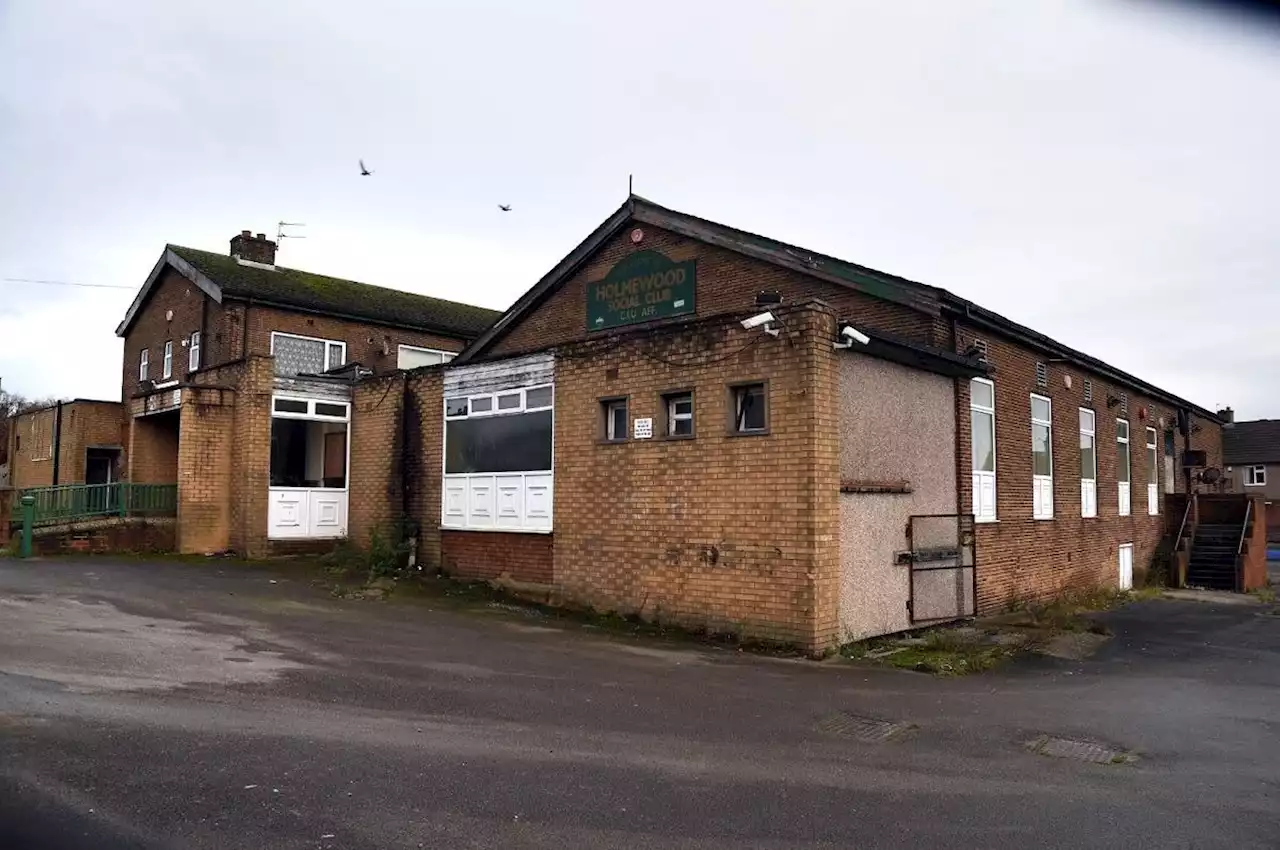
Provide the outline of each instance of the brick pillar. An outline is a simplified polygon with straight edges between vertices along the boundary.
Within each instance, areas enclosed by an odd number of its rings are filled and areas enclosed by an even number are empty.
[[[176,541],[178,552],[198,554],[227,550],[230,546],[230,517],[232,462],[230,447],[234,438],[234,397],[217,390],[193,389],[185,391],[181,414],[178,448],[177,529]]]
[[[357,545],[366,547],[375,528],[386,537],[403,513],[402,469],[404,461],[402,432],[406,377],[401,373],[381,378],[366,381],[356,387],[353,394],[352,416],[349,431],[350,449],[348,538]]]
[[[178,462],[179,416],[177,412],[135,417],[131,430],[128,457],[128,479],[134,483],[171,484],[177,482]]]
[[[406,456],[410,519],[418,526],[418,561],[425,569],[442,565],[441,521],[443,473],[443,374],[439,371],[417,374],[410,379],[408,388],[411,404],[406,411]]]
[[[264,557],[270,553],[267,538],[270,471],[271,403],[274,376],[272,357],[255,357],[246,360],[236,384],[235,411],[233,419],[233,439],[231,449],[231,521],[230,547],[243,556],[251,558]]]
[[[795,473],[804,477],[805,498],[800,516],[810,558],[809,617],[811,625],[806,647],[812,654],[821,654],[834,648],[839,638],[840,553],[839,492],[840,470],[839,395],[839,365],[832,344],[835,339],[835,314],[822,304],[795,314],[799,332],[795,344],[800,348],[802,387],[806,410],[801,427],[805,436],[804,467]]]

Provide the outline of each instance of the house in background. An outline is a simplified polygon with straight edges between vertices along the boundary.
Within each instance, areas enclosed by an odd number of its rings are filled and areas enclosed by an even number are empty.
[[[355,377],[447,362],[500,314],[475,306],[277,266],[275,242],[245,230],[231,240],[229,255],[171,245],[165,248],[116,331],[124,341],[122,385],[126,434],[125,477],[133,483],[177,484],[177,548],[183,552],[232,549],[247,555],[261,555],[314,541],[345,537],[348,511],[348,432],[352,419],[349,388]]]
[[[75,399],[13,415],[8,421],[7,448],[9,475],[8,486],[15,488],[42,487],[84,483],[105,484],[119,480],[123,470],[122,458],[125,441],[121,402]]]
[[[1224,473],[1230,490],[1263,497],[1266,503],[1269,533],[1275,539],[1280,539],[1280,420],[1263,420],[1238,422],[1230,421],[1225,427],[1223,437]],[[1229,409],[1222,412],[1231,415]]]

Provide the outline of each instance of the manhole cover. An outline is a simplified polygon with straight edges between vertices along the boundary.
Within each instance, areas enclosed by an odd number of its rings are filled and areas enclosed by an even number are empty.
[[[902,738],[916,728],[913,724],[856,715],[848,712],[836,712],[821,719],[817,725],[817,729],[822,732],[865,742],[874,743],[888,742]]]
[[[1049,757],[1071,759],[1098,764],[1121,764],[1135,762],[1137,757],[1132,752],[1096,742],[1069,739],[1047,735],[1043,735],[1025,744],[1030,751]]]

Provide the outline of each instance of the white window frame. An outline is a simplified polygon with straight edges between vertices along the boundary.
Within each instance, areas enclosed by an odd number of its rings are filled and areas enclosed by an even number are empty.
[[[441,469],[444,491],[441,508],[441,525],[443,529],[456,530],[548,534],[553,532],[554,460],[555,445],[552,439],[550,468],[543,470],[524,470],[508,472],[446,473],[448,431],[447,427],[442,430]],[[552,411],[552,433],[555,427],[554,403],[555,383],[541,383],[522,387],[509,387],[499,391],[482,393],[445,393],[442,406],[445,422],[464,419],[515,415],[546,410]],[[550,399],[547,403],[529,404],[529,392],[550,389]],[[519,393],[519,406],[499,409],[498,398]],[[463,398],[467,399],[467,412],[449,415],[449,403]],[[512,498],[511,504],[518,504],[518,518],[504,511],[503,498]],[[535,513],[530,510],[531,495],[536,493],[544,506]],[[474,411],[474,403],[478,400],[488,401],[489,410]],[[483,502],[481,511],[476,508],[477,502]]]
[[[323,372],[347,363],[347,349],[345,341],[321,338],[286,332],[271,331],[271,354],[274,355],[275,344],[277,337],[282,337],[310,341],[325,343],[325,362]],[[331,362],[330,354],[334,345],[341,350],[341,363],[335,364]]]
[[[193,372],[198,370],[200,365],[201,345],[201,332],[195,331],[190,336],[188,352],[188,371]]]
[[[1080,420],[1079,427],[1081,441],[1088,437],[1092,443],[1093,466],[1092,470],[1085,470],[1082,461],[1081,468],[1081,518],[1094,518],[1098,516],[1097,507],[1097,458],[1098,450],[1096,413],[1092,409],[1081,407],[1079,411]],[[1086,415],[1090,422],[1089,428],[1085,424]],[[1086,472],[1092,473],[1086,477]]]
[[[165,341],[162,365],[162,380],[167,380],[172,377],[173,355],[173,341]]]
[[[402,344],[399,344],[397,348],[397,369],[406,369],[401,364],[401,356],[406,352],[410,352],[426,354],[437,354],[441,356],[441,364],[450,362],[457,356],[457,352],[450,352],[442,350],[425,347]],[[418,367],[408,367],[411,368],[420,368]]]
[[[686,439],[694,437],[696,433],[694,419],[695,402],[694,393],[690,391],[676,391],[665,395],[666,424],[665,437],[677,439]],[[689,434],[678,434],[675,427],[676,422],[689,421]],[[676,413],[676,404],[688,399],[690,409],[688,413]]]
[[[1054,518],[1053,489],[1054,456],[1053,447],[1052,401],[1049,397],[1033,393],[1030,396],[1032,404],[1030,408],[1034,409],[1034,401],[1038,400],[1043,401],[1048,405],[1049,415],[1047,419],[1040,419],[1031,414],[1031,427],[1032,443],[1034,447],[1034,433],[1036,425],[1045,426],[1048,430],[1047,444],[1049,457],[1049,475],[1034,475],[1034,452],[1033,456],[1033,519],[1050,520]]]
[[[145,348],[140,351],[138,369],[138,377],[139,381],[144,381],[149,379],[149,348]]]
[[[1116,423],[1118,452],[1122,450],[1126,458],[1127,480],[1120,480],[1117,472],[1118,506],[1118,516],[1131,516],[1131,508],[1132,456],[1131,457],[1130,436],[1131,426],[1127,419],[1117,418]],[[1123,426],[1123,436],[1121,432],[1121,426]]]
[[[972,497],[972,508],[975,522],[997,522],[997,503],[996,470],[998,458],[996,438],[996,422],[994,382],[989,379],[975,378],[971,380],[970,397],[970,435],[972,440],[972,420],[974,413],[989,415],[991,423],[992,467],[990,471],[973,469],[972,447],[971,445]],[[980,404],[974,401],[972,386],[979,383],[989,387],[992,402],[989,406]]]
[[[1266,465],[1249,465],[1244,468],[1244,486],[1255,487],[1266,487]]]
[[[614,398],[601,402],[605,419],[605,440],[609,442],[623,442],[630,438],[629,402],[627,398]],[[615,427],[615,413],[619,410],[623,412],[622,423],[623,430],[621,434],[617,433]]]
[[[1148,497],[1148,515],[1154,516],[1159,514],[1159,496],[1158,489],[1159,469],[1158,440],[1156,428],[1146,427],[1146,457],[1148,469],[1148,481],[1147,485]]]
[[[273,418],[310,420],[314,421],[345,422],[350,422],[350,402],[320,398],[289,395],[273,395],[271,414]],[[306,403],[308,409],[304,412],[276,411],[276,403],[281,400]],[[340,406],[345,410],[341,416],[315,412],[317,404]]]

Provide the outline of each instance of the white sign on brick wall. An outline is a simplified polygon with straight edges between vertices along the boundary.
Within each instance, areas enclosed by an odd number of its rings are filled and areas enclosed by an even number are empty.
[[[650,439],[653,435],[653,418],[635,418],[633,424],[633,437],[636,439]]]

